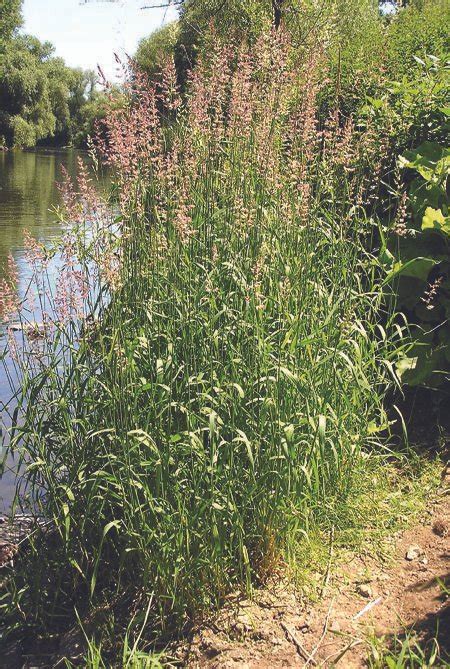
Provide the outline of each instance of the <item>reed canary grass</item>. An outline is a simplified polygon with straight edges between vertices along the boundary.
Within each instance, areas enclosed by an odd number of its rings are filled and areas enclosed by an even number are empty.
[[[19,617],[26,607],[28,627],[65,618],[68,599],[74,604],[105,591],[133,590],[150,596],[163,625],[174,619],[179,622],[218,602],[231,587],[250,587],[274,572],[314,525],[327,529],[346,522],[340,511],[351,499],[357,462],[375,440],[371,425],[383,420],[382,398],[389,381],[390,338],[378,334],[383,302],[377,283],[377,266],[367,250],[373,224],[369,204],[374,187],[366,163],[377,151],[360,151],[362,139],[350,120],[320,128],[316,103],[320,88],[320,53],[300,62],[282,30],[262,36],[256,48],[233,51],[219,44],[193,71],[186,97],[181,97],[170,67],[159,89],[134,72],[125,106],[111,110],[100,151],[114,171],[119,212],[114,219],[120,229],[112,242],[109,222],[83,253],[84,273],[61,275],[60,297],[53,298],[62,314],[45,346],[45,358],[31,370],[28,356],[23,357],[22,421],[16,423],[12,446],[21,449],[27,468],[21,491],[33,511],[53,520],[56,532],[47,551],[42,543],[26,558],[34,564],[33,576],[10,594],[10,606]],[[69,185],[66,200],[74,218],[86,217],[86,191]],[[86,294],[84,276],[97,279],[96,300]],[[84,307],[66,300],[65,290],[82,298]],[[389,315],[384,315],[384,331],[389,327]]]

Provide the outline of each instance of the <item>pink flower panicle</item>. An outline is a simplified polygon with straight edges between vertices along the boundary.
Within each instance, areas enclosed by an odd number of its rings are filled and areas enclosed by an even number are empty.
[[[44,245],[36,240],[26,228],[24,231],[24,241],[25,257],[28,264],[36,271],[39,269],[45,269],[48,263],[49,258]]]
[[[12,254],[9,254],[7,262],[7,266],[5,276],[0,281],[0,320],[8,322],[13,315],[17,313],[19,306],[19,301],[17,295],[17,287],[19,281],[17,267]]]

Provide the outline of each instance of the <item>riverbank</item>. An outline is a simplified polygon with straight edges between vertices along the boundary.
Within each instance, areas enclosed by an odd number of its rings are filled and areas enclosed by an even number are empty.
[[[442,472],[442,485],[434,490],[420,521],[384,539],[377,547],[367,543],[360,554],[338,550],[334,556],[332,570],[326,572],[326,583],[322,574],[316,586],[321,598],[317,604],[312,603],[293,588],[276,582],[271,586],[256,592],[254,600],[240,599],[236,593],[217,617],[197,631],[181,654],[184,666],[197,669],[222,669],[237,666],[247,669],[276,669],[284,667],[339,666],[355,669],[386,667],[389,660],[402,662],[399,666],[418,666],[423,653],[423,667],[434,656],[433,666],[442,667],[450,665],[450,616],[449,587],[450,469],[447,465]]]
[[[389,485],[373,482],[370,500],[359,506],[366,520],[358,529],[362,539],[351,549],[347,533],[336,532],[321,545],[322,536],[312,537],[293,567],[280,563],[266,584],[254,588],[251,596],[238,590],[228,594],[218,612],[192,624],[178,640],[167,635],[163,646],[154,653],[151,668],[183,666],[192,669],[227,669],[238,666],[247,669],[277,669],[283,667],[341,666],[357,669],[369,666],[375,669],[385,668],[388,657],[396,658],[403,652],[404,662],[423,653],[423,663],[436,652],[435,666],[443,668],[450,659],[450,615],[448,562],[450,517],[450,467],[435,461],[433,465],[423,463],[427,471],[415,482],[391,468]],[[97,648],[108,666],[116,666],[112,658],[116,657],[115,641],[109,627],[113,622],[105,602],[94,615],[84,618],[80,609],[81,624],[35,643],[31,640],[26,646],[12,642],[8,644],[0,668],[56,667],[63,660],[71,666],[85,666],[88,650],[86,635],[97,640],[91,650]],[[117,629],[127,625],[126,617],[133,613],[124,609],[114,623]],[[14,568],[14,559],[21,559],[18,553],[1,572]],[[386,476],[386,468],[378,474]]]

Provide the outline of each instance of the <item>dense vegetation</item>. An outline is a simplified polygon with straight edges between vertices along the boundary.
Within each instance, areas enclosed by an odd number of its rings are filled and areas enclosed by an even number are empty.
[[[94,132],[94,120],[101,116],[104,100],[102,94],[95,89],[96,77],[94,72],[68,67],[61,58],[53,57],[53,46],[47,42],[43,43],[33,36],[25,35],[18,32],[22,23],[21,10],[22,0],[0,0],[0,146],[31,147],[40,142],[64,145],[72,144],[81,145],[85,142],[88,134]]]
[[[358,511],[360,499],[376,497],[373,480],[390,481],[394,463],[408,457],[390,431],[398,414],[388,411],[386,396],[400,387],[402,372],[417,370],[408,381],[449,380],[449,230],[446,185],[449,167],[446,133],[448,110],[448,73],[446,32],[450,8],[432,0],[383,16],[374,3],[329,1],[318,15],[315,3],[277,3],[283,9],[274,26],[273,2],[184,2],[179,23],[140,45],[137,59],[151,79],[133,66],[121,104],[109,108],[97,149],[114,173],[114,206],[99,200],[81,165],[78,184],[65,184],[66,230],[59,251],[62,261],[56,292],[46,282],[46,266],[53,251],[28,240],[28,256],[34,273],[42,324],[30,339],[10,336],[9,346],[22,386],[10,444],[21,451],[27,470],[21,484],[21,502],[53,524],[51,533],[38,533],[8,582],[2,604],[8,633],[23,640],[63,631],[109,601],[112,610],[103,626],[104,660],[100,659],[101,630],[89,632],[91,666],[153,666],[142,655],[169,630],[180,630],[236,587],[246,591],[296,562],[305,543],[313,560],[313,540],[344,542],[377,520]],[[14,308],[14,273],[4,287],[4,311]],[[122,647],[112,637],[128,627]],[[414,351],[420,344],[428,364]]]

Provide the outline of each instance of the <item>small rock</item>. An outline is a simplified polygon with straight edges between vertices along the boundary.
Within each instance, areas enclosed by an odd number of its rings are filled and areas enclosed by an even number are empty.
[[[423,552],[420,546],[416,545],[413,544],[408,547],[405,557],[405,559],[409,561],[413,561],[420,557],[423,553]]]
[[[420,563],[424,565],[428,565],[428,559],[425,557],[423,557],[420,561]]]
[[[330,629],[331,632],[340,632],[341,630],[341,626],[338,620],[334,620],[331,624],[329,629]]]
[[[3,516],[0,516],[0,525],[4,525],[3,524],[7,523],[7,518]]]
[[[357,587],[357,593],[366,598],[368,598],[372,597],[373,591],[372,593],[372,589],[369,585],[365,584],[359,584]]]
[[[6,542],[0,541],[0,567],[6,566],[9,562],[10,564],[18,551],[18,546],[14,544]]]
[[[448,527],[447,523],[443,520],[439,518],[434,522],[433,527],[433,532],[437,535],[441,537],[446,537],[448,534]]]
[[[236,622],[236,627],[241,626],[243,630],[248,631],[252,630],[254,626],[253,622],[250,617],[243,612],[240,612],[237,617]]]

